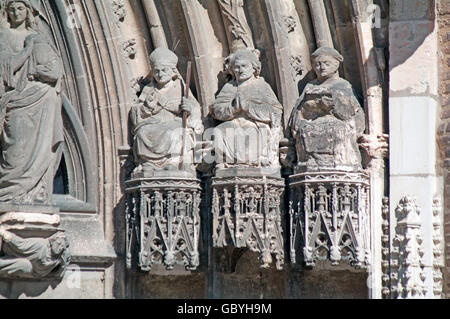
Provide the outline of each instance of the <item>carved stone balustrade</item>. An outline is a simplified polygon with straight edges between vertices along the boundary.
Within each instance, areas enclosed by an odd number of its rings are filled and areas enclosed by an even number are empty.
[[[298,250],[307,266],[314,266],[317,261],[330,260],[333,265],[337,265],[342,261],[347,261],[356,268],[366,268],[370,262],[370,250],[369,183],[368,176],[363,173],[351,172],[327,171],[301,173],[291,176],[289,184],[290,190],[290,206],[289,210],[290,220],[290,255],[292,263],[296,263]]]
[[[237,248],[247,248],[260,254],[261,268],[269,268],[274,256],[277,269],[281,270],[284,263],[284,252],[282,224],[280,207],[285,184],[279,173],[272,173],[276,170],[259,168],[230,168],[217,171],[212,181],[213,196],[212,203],[213,227],[213,246],[219,248],[231,246]]]
[[[126,191],[129,195],[126,218],[127,226],[127,268],[131,268],[134,249],[136,244],[138,249],[138,267],[143,271],[150,271],[153,265],[165,265],[167,270],[172,270],[176,264],[185,266],[187,270],[195,270],[199,265],[199,254],[198,250],[200,226],[200,210],[201,192],[200,181],[189,173],[178,171],[170,173],[161,171],[149,176],[142,174],[137,174],[130,180],[126,182]]]

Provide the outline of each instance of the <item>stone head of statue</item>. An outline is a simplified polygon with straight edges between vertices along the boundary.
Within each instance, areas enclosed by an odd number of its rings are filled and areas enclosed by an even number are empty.
[[[343,56],[336,50],[332,48],[328,47],[322,47],[318,49],[311,55],[312,65],[315,72],[319,81],[323,81],[332,77],[339,76],[338,72],[340,64],[344,61]]]
[[[29,0],[20,0],[22,1],[14,0],[8,0],[5,4],[5,8],[8,20],[12,28],[14,28],[25,23],[27,28],[34,28],[35,24],[34,14],[33,13],[35,9],[32,4]]]
[[[175,79],[179,78],[179,73],[177,69],[178,59],[175,53],[166,48],[157,48],[152,52],[150,56],[151,70],[152,75],[155,80],[160,86],[164,86]]]
[[[230,69],[236,80],[241,83],[246,81],[254,77],[259,77],[261,70],[261,63],[259,60],[259,51],[255,50],[245,49],[241,49],[235,53],[230,56],[226,62],[229,66]]]
[[[68,251],[69,245],[69,244],[65,236],[61,234],[57,234],[49,238],[49,242],[51,251],[53,257],[58,257],[64,254],[67,249]]]

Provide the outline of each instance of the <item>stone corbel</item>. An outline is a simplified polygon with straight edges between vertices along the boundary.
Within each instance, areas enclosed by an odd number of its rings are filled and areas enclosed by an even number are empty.
[[[379,135],[367,135],[365,134],[359,137],[358,141],[360,148],[366,156],[366,167],[370,170],[377,170],[383,166],[383,159],[389,156],[389,135],[385,134]]]

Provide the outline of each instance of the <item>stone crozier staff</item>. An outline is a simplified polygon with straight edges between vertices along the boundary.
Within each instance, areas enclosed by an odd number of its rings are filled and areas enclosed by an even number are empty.
[[[139,97],[139,103],[132,108],[130,115],[133,127],[134,139],[133,150],[136,167],[135,172],[143,171],[178,170],[181,159],[181,153],[183,141],[183,134],[186,133],[186,154],[183,161],[188,169],[193,170],[192,150],[195,138],[194,133],[201,134],[203,129],[200,106],[192,95],[188,98],[184,97],[184,89],[185,85],[177,69],[178,57],[170,50],[163,48],[157,48],[150,56],[152,82],[144,88]],[[187,130],[183,129],[182,112],[188,113]]]

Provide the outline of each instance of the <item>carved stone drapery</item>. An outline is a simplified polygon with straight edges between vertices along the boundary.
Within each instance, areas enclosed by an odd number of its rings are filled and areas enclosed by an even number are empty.
[[[57,208],[43,207],[21,206],[0,204],[1,211],[8,211],[5,213],[0,213],[0,278],[15,279],[61,279],[63,276],[67,267],[70,263],[71,255],[68,242],[63,229],[59,228],[60,222],[59,212]]]
[[[289,210],[290,220],[290,247],[291,263],[297,263],[297,250],[302,249],[303,260],[307,266],[314,266],[317,260],[330,260],[334,266],[343,261],[349,261],[352,266],[359,268],[366,268],[370,263],[369,213],[368,209],[369,205],[368,191],[369,192],[368,176],[362,173],[336,172],[304,173],[295,175],[290,177],[290,206]]]
[[[284,263],[284,248],[280,206],[284,188],[284,181],[280,176],[246,173],[236,171],[233,175],[224,173],[229,169],[217,173],[212,182],[213,195],[212,202],[213,228],[213,247],[220,248],[230,246],[238,248],[248,248],[252,251],[260,254],[261,268],[268,268],[273,260],[272,255],[274,255],[277,269],[281,270]]]
[[[127,232],[127,267],[131,269],[134,247],[136,243],[139,252],[138,263],[139,268],[144,271],[150,271],[153,265],[165,265],[167,270],[172,270],[176,264],[185,266],[187,270],[195,270],[199,265],[199,254],[198,250],[200,226],[200,204],[201,192],[200,181],[193,177],[165,177],[161,176],[149,177],[136,177],[126,183],[129,196],[126,218]]]

